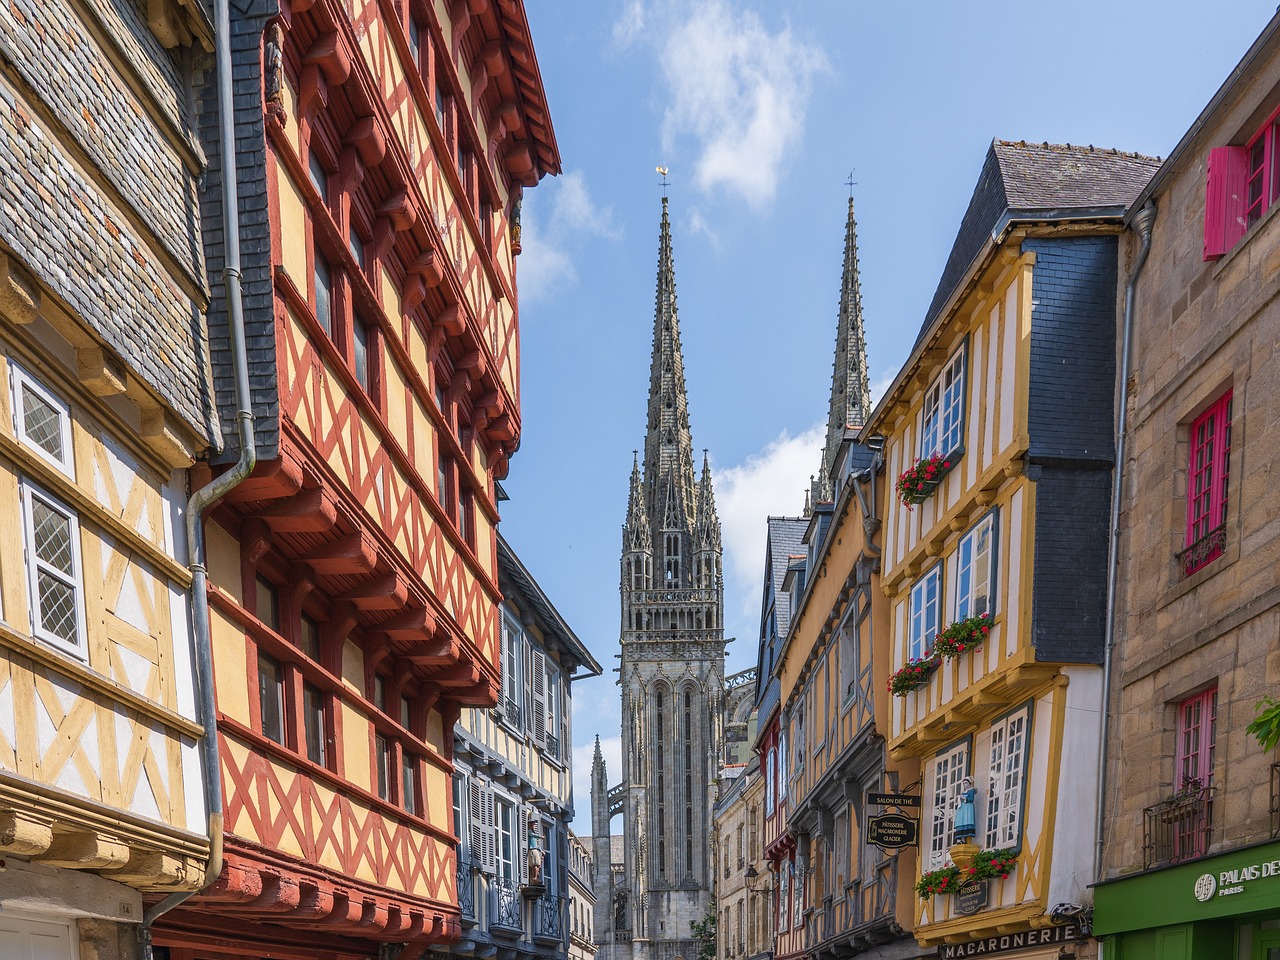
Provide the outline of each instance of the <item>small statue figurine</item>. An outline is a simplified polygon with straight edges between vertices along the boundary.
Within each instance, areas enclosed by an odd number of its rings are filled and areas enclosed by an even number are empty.
[[[971,778],[965,777],[961,782],[961,787],[957,800],[954,817],[954,837],[957,844],[973,841],[976,833],[975,801],[977,793]]]
[[[542,873],[544,853],[539,845],[540,823],[536,817],[530,817],[528,835],[529,839],[528,860],[529,877],[528,881],[531,886],[538,886],[542,884]]]

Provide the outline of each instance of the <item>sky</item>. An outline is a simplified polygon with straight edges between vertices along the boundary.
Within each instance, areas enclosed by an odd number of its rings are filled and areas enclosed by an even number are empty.
[[[1269,3],[1219,0],[1209,16],[1203,4],[1117,0],[1002,6],[924,0],[910,4],[819,0],[525,0],[564,172],[525,193],[517,277],[521,326],[523,435],[506,481],[501,531],[606,673],[573,684],[575,830],[590,834],[589,778],[594,736],[600,735],[612,785],[619,774],[619,557],[632,454],[643,443],[654,305],[661,188],[655,167],[668,166],[678,305],[695,450],[708,448],[723,529],[728,673],[755,666],[767,515],[798,515],[825,436],[850,174],[855,198],[870,381],[877,398],[907,357],[993,138],[1095,145],[1166,157],[1276,10]]]

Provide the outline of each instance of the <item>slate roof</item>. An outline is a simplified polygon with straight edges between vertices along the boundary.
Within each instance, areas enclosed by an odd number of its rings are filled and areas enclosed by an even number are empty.
[[[773,589],[775,614],[778,636],[785,639],[789,625],[790,615],[790,598],[788,593],[781,588],[792,556],[804,553],[803,537],[808,524],[806,518],[769,517],[767,521],[768,527],[769,555],[771,560],[770,569],[765,573],[771,580]]]
[[[1008,219],[1058,219],[1064,216],[1122,216],[1160,166],[1159,158],[1087,146],[993,140],[916,342],[923,340],[988,239],[997,233]]]

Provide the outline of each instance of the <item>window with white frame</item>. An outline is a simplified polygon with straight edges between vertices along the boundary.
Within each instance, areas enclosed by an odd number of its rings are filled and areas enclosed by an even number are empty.
[[[765,810],[766,816],[773,816],[775,807],[775,781],[776,765],[775,751],[771,748],[766,751],[766,759]]]
[[[925,395],[921,428],[920,458],[925,458],[935,455],[949,455],[961,449],[964,408],[965,350],[962,346],[952,357]]]
[[[1010,714],[993,726],[989,758],[985,844],[986,849],[1018,846],[1020,842],[1023,802],[1025,786],[1030,704]]]
[[[84,648],[85,623],[79,528],[77,515],[58,500],[24,480],[21,484],[21,491],[32,629],[35,636],[82,658],[87,654]]]
[[[520,708],[521,688],[522,644],[520,627],[507,617],[502,619],[503,639],[503,684],[501,710],[504,719],[517,728],[521,727],[521,712]]]
[[[778,801],[786,800],[788,790],[787,780],[788,776],[787,741],[785,730],[779,734],[778,759]]]
[[[504,799],[495,797],[496,817],[496,872],[501,878],[513,881],[517,879],[517,842],[519,831],[516,822],[516,811],[512,803]]]
[[[69,406],[37,381],[24,368],[13,362],[10,366],[13,401],[13,419],[17,437],[41,457],[67,475],[74,478],[74,469]]]
[[[994,540],[996,515],[994,511],[985,516],[961,539],[956,552],[956,607],[955,616],[957,620],[992,613],[993,601],[993,578],[995,554]]]
[[[931,870],[941,868],[947,860],[948,852],[954,841],[954,822],[955,808],[962,780],[968,775],[969,747],[968,741],[961,741],[938,754],[931,764],[932,769],[926,772],[926,783],[930,785],[930,830],[927,867]]]
[[[941,567],[936,565],[914,582],[910,593],[908,655],[909,659],[919,659],[930,649],[939,630],[939,601],[941,577]]]
[[[778,929],[783,932],[789,929],[791,912],[790,897],[790,885],[791,873],[789,861],[779,862],[778,872],[779,876],[778,919]]]
[[[792,874],[792,926],[797,929],[802,926],[803,921],[804,891],[804,861],[797,862],[793,854],[788,863],[788,867]]]

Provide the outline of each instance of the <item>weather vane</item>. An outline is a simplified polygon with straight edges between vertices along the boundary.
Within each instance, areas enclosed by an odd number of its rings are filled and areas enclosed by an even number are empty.
[[[854,179],[854,172],[851,170],[848,178],[845,182],[850,191],[850,200],[853,196],[853,187],[858,183]]]
[[[669,168],[665,166],[656,166],[656,172],[662,176],[662,180],[660,182],[663,188],[664,196],[666,198],[668,184],[667,175],[669,171]]]

